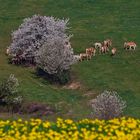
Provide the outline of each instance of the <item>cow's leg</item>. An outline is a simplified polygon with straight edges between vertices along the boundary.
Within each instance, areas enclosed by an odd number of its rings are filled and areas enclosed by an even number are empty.
[[[89,57],[91,61],[91,54]]]
[[[137,46],[133,46],[133,50],[135,50],[135,47]]]
[[[106,52],[106,48],[104,48],[104,55]]]
[[[107,47],[107,51],[109,52],[109,47]]]
[[[134,46],[134,51],[136,47],[137,46]]]
[[[89,55],[86,56],[87,60],[87,62],[90,58],[90,56]]]
[[[81,55],[79,61],[82,61],[82,57]]]

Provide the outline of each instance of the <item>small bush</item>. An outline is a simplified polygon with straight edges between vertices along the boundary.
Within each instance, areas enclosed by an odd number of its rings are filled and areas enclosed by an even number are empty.
[[[119,117],[123,112],[123,110],[126,106],[126,102],[122,100],[120,96],[116,93],[118,92],[107,91],[104,91],[104,92],[99,95],[98,95],[96,99],[92,100],[92,108],[94,109],[95,117],[97,117],[99,119],[111,119],[117,117]]]
[[[68,70],[64,70],[66,71],[63,71],[59,73],[57,73],[55,77],[56,77],[57,81],[59,81],[60,84],[65,84],[69,82],[70,80],[70,71]]]
[[[13,109],[14,107],[19,106],[22,102],[23,99],[22,96],[19,95],[19,93],[17,89],[19,85],[18,79],[16,78],[15,77],[12,73],[9,77],[0,84],[0,105],[5,105]]]

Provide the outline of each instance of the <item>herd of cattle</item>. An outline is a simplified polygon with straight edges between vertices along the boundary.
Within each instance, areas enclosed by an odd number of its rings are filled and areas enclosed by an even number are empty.
[[[109,52],[110,48],[111,50],[111,57],[112,56],[114,56],[116,54],[117,50],[114,46],[112,49],[111,48],[112,46],[112,40],[108,39],[104,40],[102,43],[98,42],[94,43],[93,46],[94,47],[86,48],[85,53],[81,53],[78,55],[76,55],[74,56],[76,60],[81,61],[85,60],[89,60],[93,57],[91,56],[95,56],[95,55],[98,50],[99,54],[104,54],[108,52]],[[125,50],[135,50],[136,46],[137,46],[135,42],[125,42],[123,47],[124,47]]]
[[[9,63],[17,65],[31,66],[35,66],[36,65],[35,61],[35,57],[33,56],[28,56],[30,55],[26,56],[22,54],[23,55],[16,55],[18,54],[12,55],[11,56],[10,51],[8,47],[6,50],[6,55],[10,56],[9,57]]]
[[[89,60],[93,57],[91,56],[95,56],[96,52],[98,51],[99,54],[103,54],[107,53],[111,49],[111,57],[112,56],[114,56],[116,54],[117,50],[114,46],[112,49],[111,48],[112,46],[112,40],[108,39],[107,39],[102,42],[103,43],[98,42],[94,43],[93,46],[94,47],[86,48],[85,53],[81,53],[78,55],[74,55],[75,60],[78,61]],[[21,55],[17,55],[13,56],[10,60],[10,62],[13,64],[19,65],[21,64],[28,65],[35,65],[35,58],[32,56],[21,57],[23,56]],[[124,45],[124,49],[129,50],[135,50],[136,46],[137,46],[135,42],[125,42]],[[8,49],[7,47],[6,54],[7,55],[11,54],[10,53],[9,47]],[[67,47],[71,47],[71,45],[66,43]]]

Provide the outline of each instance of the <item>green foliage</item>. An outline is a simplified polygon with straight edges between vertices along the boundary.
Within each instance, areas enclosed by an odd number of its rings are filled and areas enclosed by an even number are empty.
[[[63,71],[59,73],[57,73],[55,77],[56,77],[56,80],[57,78],[60,84],[65,84],[70,81],[70,71],[68,70],[64,70],[66,71]]]
[[[47,80],[52,84],[55,83],[64,85],[64,84],[68,83],[69,80],[70,82],[70,71],[68,70],[62,71],[55,74],[49,74],[43,70],[39,68],[37,68],[37,75],[42,77]]]

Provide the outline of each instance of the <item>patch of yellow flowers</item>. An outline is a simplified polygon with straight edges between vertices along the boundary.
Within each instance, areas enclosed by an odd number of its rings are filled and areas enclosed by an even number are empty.
[[[116,118],[108,121],[95,119],[95,120],[84,119],[76,122],[70,119],[64,120],[60,118],[58,118],[56,122],[43,121],[39,119],[31,119],[28,121],[24,121],[21,119],[19,119],[15,121],[5,120],[7,121],[0,120],[0,140],[95,140],[140,140],[140,121],[139,119],[129,118],[121,117],[123,118]]]

